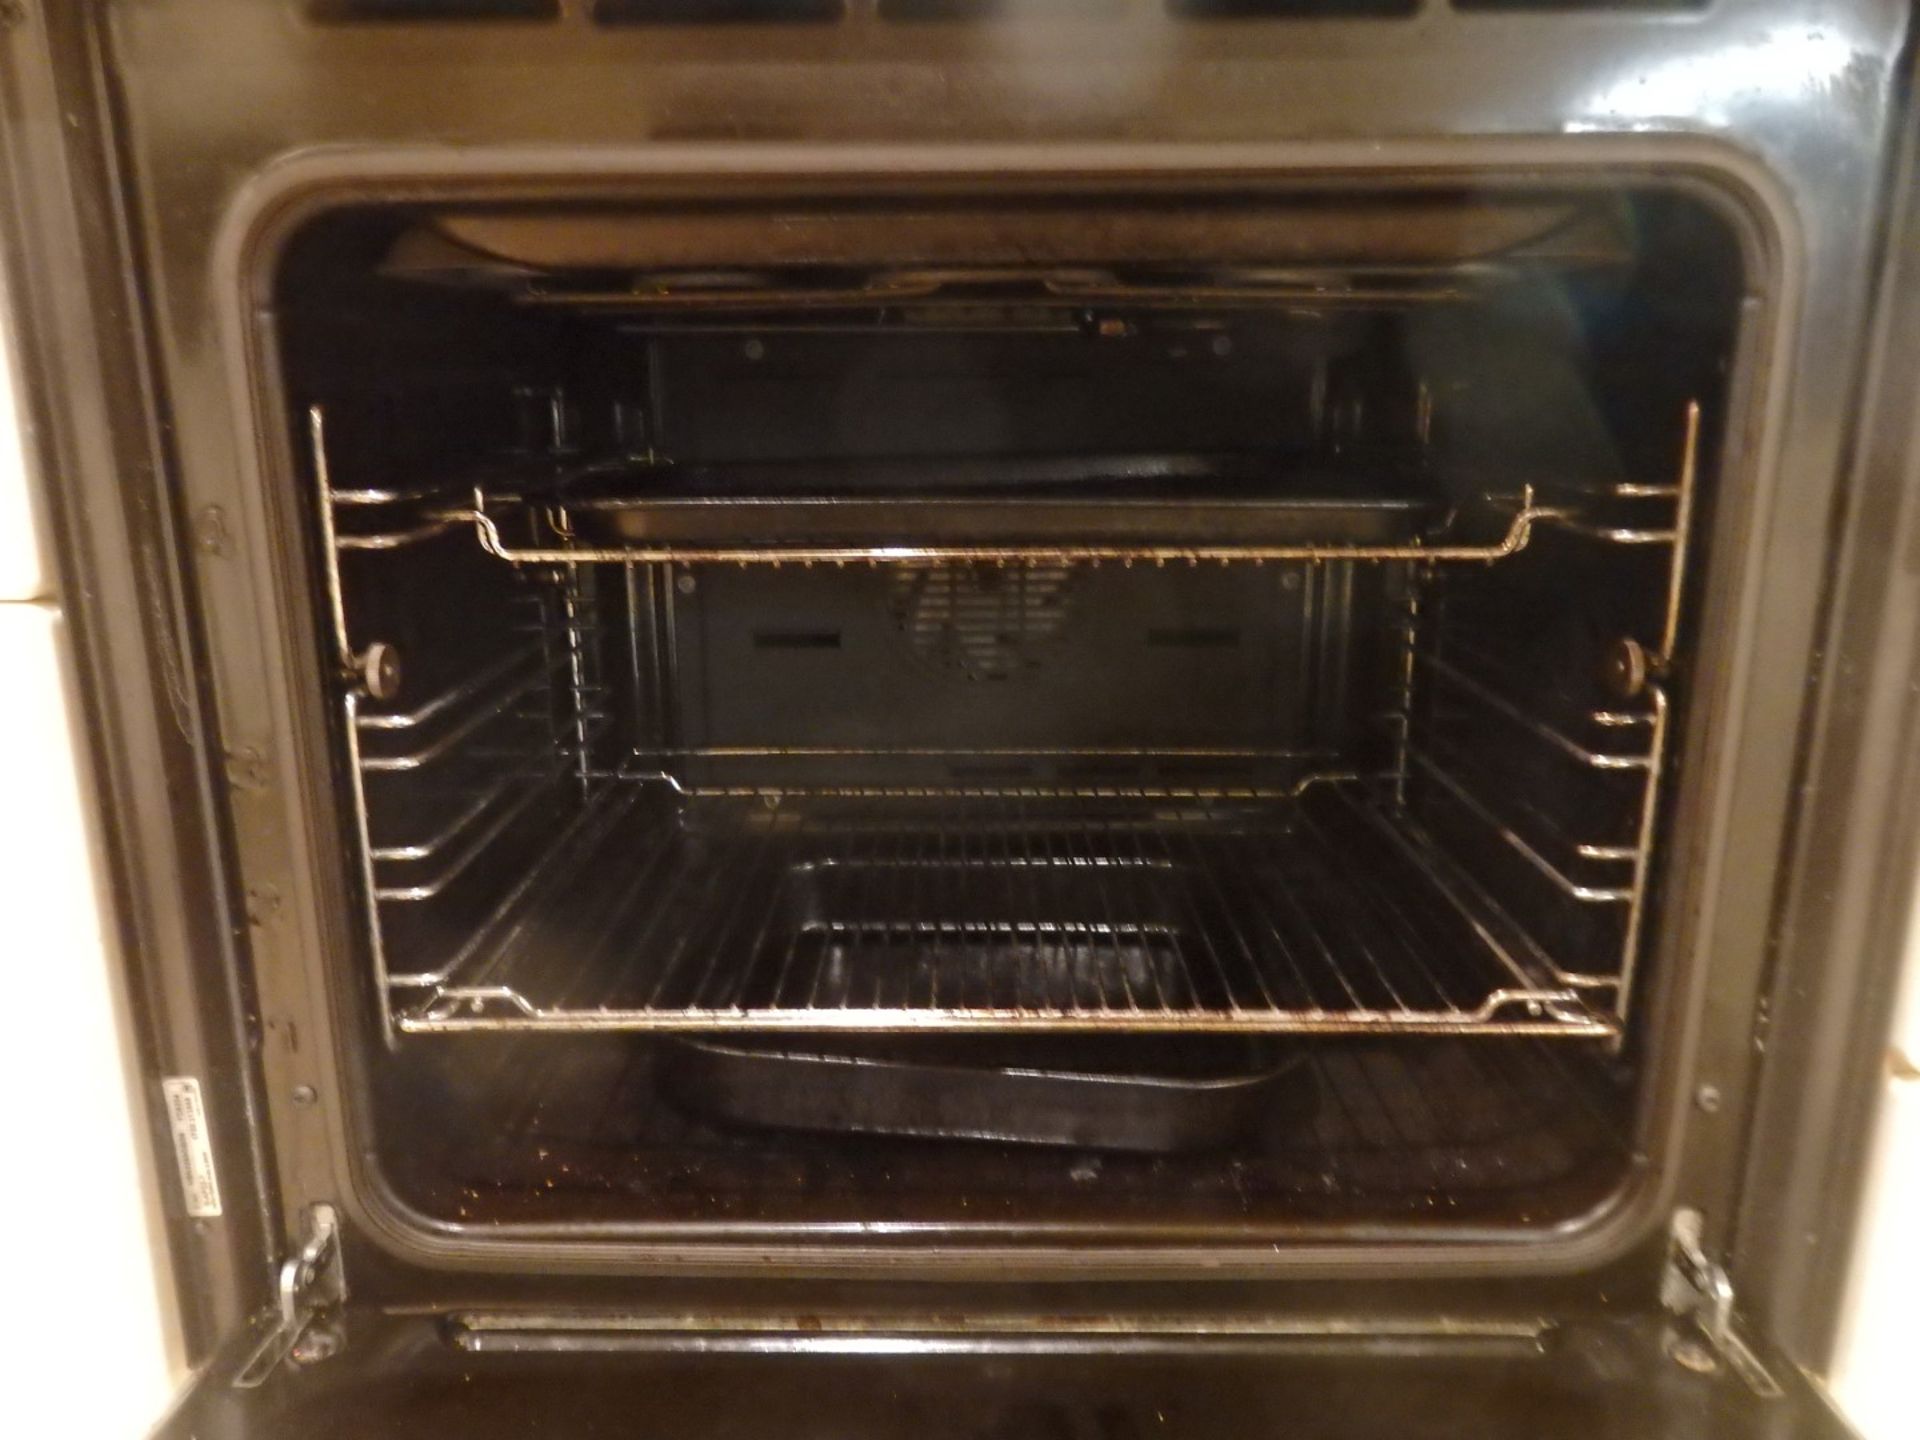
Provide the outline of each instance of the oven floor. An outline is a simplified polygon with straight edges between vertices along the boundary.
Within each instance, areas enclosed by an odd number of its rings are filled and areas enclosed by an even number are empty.
[[[1361,781],[1334,780],[1263,798],[720,794],[678,798],[656,783],[613,782],[576,819],[525,884],[510,893],[434,983],[402,986],[395,998],[402,1030],[795,1030],[1161,1031],[1320,1034],[1403,1032],[1595,1037],[1613,1033],[1608,979],[1561,974],[1543,948],[1442,850]]]
[[[1625,1089],[1598,1048],[1524,1040],[1304,1040],[1311,1083],[1278,1102],[1240,1144],[1206,1152],[1151,1156],[996,1143],[803,1134],[716,1124],[677,1105],[659,1087],[665,1041],[606,1034],[592,1037],[463,1037],[402,1045],[384,1093],[382,1161],[398,1193],[418,1210],[450,1223],[565,1223],[918,1224],[997,1232],[1034,1224],[1218,1231],[1258,1226],[1276,1232],[1370,1223],[1427,1228],[1544,1225],[1587,1212],[1620,1183],[1629,1163]]]

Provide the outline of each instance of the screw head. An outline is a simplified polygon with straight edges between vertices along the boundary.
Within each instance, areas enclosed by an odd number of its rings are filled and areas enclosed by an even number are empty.
[[[1643,647],[1631,637],[1623,637],[1610,646],[1602,666],[1602,681],[1611,692],[1624,699],[1630,699],[1638,695],[1645,687],[1650,675],[1650,661]]]
[[[395,699],[401,691],[403,676],[401,658],[397,647],[387,642],[374,642],[360,655],[357,665],[361,684],[368,696],[378,701],[385,702]]]
[[[218,505],[208,505],[197,514],[195,525],[196,542],[202,552],[214,556],[225,556],[231,551],[231,537],[224,512]],[[7,0],[0,0],[0,10],[4,9]],[[3,15],[0,15],[0,23],[5,23]]]
[[[1722,1104],[1722,1095],[1718,1087],[1711,1084],[1702,1084],[1696,1092],[1695,1102],[1698,1109],[1707,1114],[1718,1113]]]
[[[1710,1375],[1717,1373],[1720,1367],[1719,1359],[1706,1344],[1690,1336],[1674,1334],[1668,1337],[1665,1345],[1666,1353],[1676,1363],[1695,1374]]]
[[[330,1359],[344,1348],[344,1337],[334,1324],[317,1321],[308,1325],[297,1338],[287,1353],[295,1364],[310,1365]]]
[[[696,579],[691,573],[683,572],[676,577],[675,588],[680,594],[692,594],[696,587]]]
[[[313,1086],[306,1084],[299,1084],[294,1087],[291,1094],[293,1100],[297,1105],[309,1106],[315,1103],[317,1099],[317,1092]]]
[[[229,783],[237,789],[246,790],[262,790],[267,786],[268,768],[265,755],[256,747],[243,746],[228,752],[226,759],[226,767]]]
[[[281,907],[281,897],[277,887],[268,884],[249,887],[246,893],[246,914],[250,923],[257,925],[266,925],[276,917]]]

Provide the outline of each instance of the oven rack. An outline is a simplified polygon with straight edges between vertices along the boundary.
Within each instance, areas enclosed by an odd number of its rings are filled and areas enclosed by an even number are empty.
[[[1354,514],[1334,505],[1293,507],[1284,526],[1246,524],[1254,511],[1222,502],[1185,507],[1178,530],[1202,522],[1215,533],[1283,531],[1287,539],[1057,538],[1074,529],[1096,536],[1103,526],[1091,519],[1078,526],[1056,514],[1045,539],[980,542],[960,539],[788,540],[633,540],[610,544],[582,538],[581,515],[562,503],[542,503],[472,490],[467,506],[453,504],[449,490],[433,492],[440,501],[403,515],[388,528],[364,528],[338,533],[333,543],[340,552],[397,550],[469,529],[483,552],[510,565],[548,567],[599,563],[839,566],[960,564],[1027,567],[1064,564],[1179,565],[1254,563],[1402,562],[1440,565],[1496,563],[1522,553],[1544,526],[1614,545],[1669,545],[1677,535],[1672,527],[1618,524],[1590,517],[1587,508],[1541,503],[1535,486],[1525,484],[1512,494],[1485,493],[1476,506],[1493,514],[1498,529],[1478,539],[1452,539],[1443,533],[1374,540],[1323,539],[1308,523],[1316,510],[1331,518],[1326,535],[1354,532]],[[890,511],[889,529],[911,517],[919,531],[958,531],[958,525],[925,523],[940,507],[912,502],[873,502],[861,506],[863,513]],[[1604,499],[1644,498],[1655,486],[1609,486]],[[1076,503],[1071,509],[1084,516],[1125,507]],[[750,515],[754,504],[742,501],[738,508]],[[509,528],[529,538],[509,540]]]
[[[1522,553],[1543,526],[1613,546],[1674,545],[1684,523],[1620,522],[1617,515],[1647,501],[1673,501],[1684,512],[1688,477],[1677,483],[1586,483],[1557,479],[1482,491],[1443,515],[1395,493],[1391,461],[1381,460],[1377,491],[1357,492],[1354,477],[1305,472],[1283,496],[1250,491],[1247,463],[1197,457],[1116,457],[1074,465],[1043,457],[986,461],[849,462],[838,481],[823,472],[796,493],[763,493],[755,486],[706,492],[673,466],[632,460],[610,468],[660,476],[630,494],[592,478],[607,468],[556,457],[509,460],[459,480],[375,489],[333,487],[328,475],[325,408],[316,404],[307,411],[310,454],[332,524],[327,543],[338,553],[399,550],[469,530],[484,553],[512,565],[542,567],[588,564],[855,565],[988,565],[1404,562],[1435,565],[1490,564]],[[981,471],[991,483],[982,495],[893,493],[875,479],[903,470],[924,480],[954,471]],[[743,472],[814,472],[822,467],[773,465],[717,470],[737,488]],[[1687,464],[1692,465],[1700,419],[1697,401],[1686,408]],[[1121,489],[1070,494],[1073,485],[1105,479]],[[1225,484],[1154,490],[1166,481],[1206,482]]]
[[[441,511],[420,526],[422,539],[470,521],[482,550],[509,564],[543,566],[594,563],[658,563],[752,565],[958,564],[1016,566],[1063,564],[1178,564],[1365,561],[1370,562],[1493,563],[1524,551],[1539,523],[1574,518],[1571,512],[1537,504],[1529,487],[1507,503],[1512,512],[1499,535],[1482,541],[1451,543],[1422,536],[1381,542],[1344,542],[1313,539],[1165,542],[1153,539],[1117,541],[1047,539],[1042,541],[993,543],[908,540],[825,542],[648,543],[640,540],[610,545],[580,542],[578,517],[564,506],[497,501],[476,489],[471,509]],[[503,527],[511,517],[536,533],[527,543],[507,539]]]
[[[1616,978],[1566,971],[1387,799],[1377,782],[1339,777],[1304,783],[1290,799],[1255,803],[1046,797],[707,793],[631,777],[602,787],[536,869],[487,916],[453,958],[434,972],[392,975],[394,1020],[400,1031],[557,1030],[1166,1031],[1297,1034],[1436,1033],[1612,1038],[1617,1032],[1606,1000]]]
[[[1050,788],[739,787],[689,790],[659,765],[705,753],[697,750],[632,751],[625,771],[596,764],[598,745],[613,724],[606,688],[574,665],[597,622],[589,550],[573,549],[542,578],[563,593],[564,613],[541,611],[539,650],[505,656],[402,715],[367,714],[361,693],[346,696],[372,956],[389,1023],[408,1030],[492,1028],[894,1028],[1213,1029],[1285,1033],[1405,1031],[1621,1036],[1639,957],[1669,721],[1663,678],[1676,644],[1700,425],[1699,406],[1688,406],[1681,470],[1674,486],[1607,486],[1604,500],[1672,503],[1666,523],[1616,525],[1520,497],[1504,549],[1522,549],[1534,525],[1552,524],[1585,541],[1665,551],[1668,576],[1664,623],[1639,653],[1646,666],[1619,707],[1553,717],[1538,706],[1538,682],[1505,674],[1491,657],[1421,645],[1417,625],[1408,626],[1408,686],[1444,693],[1525,744],[1636,786],[1634,835],[1582,836],[1579,816],[1552,816],[1452,771],[1446,751],[1405,736],[1396,768],[1366,806],[1378,827],[1418,860],[1415,893],[1439,891],[1472,931],[1470,944],[1411,951],[1433,988],[1421,1004],[1390,983],[1371,993],[1340,962],[1332,1000],[1309,984],[1278,1003],[1260,962],[1224,979],[1210,1002],[1196,984],[1194,962],[1214,950],[1179,946],[1166,924],[1113,928],[1099,916],[1060,923],[1044,915],[959,923],[882,917],[878,930],[930,959],[1024,938],[1032,961],[1072,966],[1120,948],[1154,996],[1113,1003],[880,1006],[705,1003],[622,1005],[614,994],[583,1004],[544,993],[541,951],[493,943],[499,922],[576,856],[573,845],[628,795],[642,770],[680,804],[722,815],[728,803],[777,809],[789,799],[818,804],[1152,805],[1218,817],[1231,802],[1264,804],[1281,816],[1311,787],[1351,798],[1357,778],[1326,772],[1327,756],[1260,752],[1280,783],[1224,787]],[[1573,905],[1618,913],[1617,950],[1609,957],[1582,945],[1582,966],[1560,965],[1534,937],[1556,932],[1485,888],[1408,818],[1407,787],[1413,779],[1448,792],[1459,810]],[[519,822],[531,816],[543,826],[536,850],[548,857],[490,911],[462,899],[454,930],[455,958],[436,969],[388,976],[387,923],[405,909],[431,910],[468,869],[524,839]],[[437,785],[438,830],[376,846],[366,832],[365,787],[393,773],[451,776],[463,760],[479,758],[496,770],[494,788],[472,796]],[[541,720],[543,711],[573,728],[573,739],[545,749],[566,759],[559,768],[493,743],[494,727],[470,718]],[[388,509],[387,496],[334,501],[325,470],[323,417],[310,414],[329,550],[356,549],[333,526],[342,508]],[[355,538],[380,551],[485,522],[477,510]],[[550,843],[571,795],[587,803],[571,827]],[[422,749],[391,750],[418,728],[442,736]],[[1233,832],[1223,864],[1250,853],[1243,831]],[[527,694],[525,664],[545,677],[544,695]],[[343,615],[335,608],[343,664],[351,665]],[[1223,933],[1242,943],[1246,927],[1233,918]],[[536,914],[525,933],[553,933]],[[329,567],[331,598],[339,605],[337,569]],[[1188,833],[1176,824],[1159,841]]]

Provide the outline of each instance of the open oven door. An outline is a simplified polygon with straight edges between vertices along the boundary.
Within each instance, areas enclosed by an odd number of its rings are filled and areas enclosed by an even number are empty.
[[[549,1436],[631,1435],[713,1440],[781,1435],[864,1440],[1141,1440],[1145,1437],[1287,1437],[1291,1440],[1452,1440],[1842,1440],[1852,1433],[1823,1396],[1791,1365],[1761,1360],[1772,1387],[1723,1363],[1663,1315],[1463,1336],[1336,1333],[1075,1336],[1064,1316],[1057,1333],[1016,1335],[823,1327],[800,1331],[687,1329],[541,1328],[479,1331],[423,1314],[348,1313],[328,1344],[345,1342],[325,1363],[278,1363],[258,1385],[235,1385],[252,1345],[240,1342],[203,1372],[160,1433],[164,1440],[302,1440],[306,1437]]]

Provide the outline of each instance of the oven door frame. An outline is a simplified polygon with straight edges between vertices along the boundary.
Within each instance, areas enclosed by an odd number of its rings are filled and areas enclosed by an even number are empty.
[[[1675,1207],[1725,1215],[1731,1203],[1711,1156],[1732,1125],[1692,1104],[1701,1038],[1752,1015],[1763,950],[1758,938],[1706,940],[1716,907],[1708,879],[1726,865],[1750,871],[1754,859],[1723,860],[1734,747],[1724,742],[1739,657],[1754,649],[1755,532],[1775,506],[1779,429],[1798,320],[1802,241],[1797,212],[1770,175],[1737,151],[1689,137],[1584,136],[1548,141],[1484,139],[1387,146],[1332,144],[982,148],[663,146],[578,156],[477,147],[457,153],[388,147],[296,156],[253,178],[226,215],[212,256],[227,388],[243,457],[222,498],[243,564],[200,568],[219,598],[210,610],[216,688],[228,702],[274,675],[271,732],[249,747],[266,759],[263,783],[230,792],[246,889],[280,896],[275,922],[250,935],[266,1013],[285,1019],[261,1049],[282,1175],[286,1213],[336,1204],[350,1227],[407,1262],[434,1269],[626,1274],[808,1275],[1064,1281],[1079,1277],[1294,1279],[1317,1274],[1500,1278],[1599,1271],[1626,1263],[1645,1283]],[[279,251],[303,223],[333,207],[394,199],[465,204],[639,196],[660,204],[712,195],[761,197],[826,188],[840,194],[1099,189],[1151,195],[1323,185],[1443,187],[1467,182],[1486,187],[1668,185],[1694,192],[1727,217],[1744,248],[1751,292],[1731,389],[1719,522],[1709,542],[1698,686],[1677,748],[1681,771],[1696,771],[1671,806],[1668,854],[1709,854],[1667,877],[1664,913],[1678,918],[1651,937],[1644,1030],[1649,1039],[1637,1131],[1650,1158],[1596,1214],[1545,1233],[1315,1238],[1258,1236],[1213,1241],[1151,1236],[919,1236],[913,1245],[740,1224],[462,1227],[413,1212],[381,1184],[359,1131],[369,1081],[352,1034],[364,1013],[367,966],[327,963],[362,949],[357,870],[343,854],[351,828],[336,785],[331,672],[307,598],[322,592],[304,512],[309,492],[279,371],[270,289]],[[1761,834],[1786,801],[1785,787],[1744,799],[1748,830]],[[1720,1078],[1726,1116],[1742,1113],[1744,1077]],[[1688,950],[1713,950],[1712,966],[1679,963]],[[321,1103],[295,1106],[287,1098],[305,1086]]]
[[[530,1434],[669,1434],[689,1440],[784,1433],[886,1440],[1024,1440],[1033,1436],[1123,1437],[1164,1433],[1199,1440],[1306,1434],[1325,1440],[1468,1434],[1500,1440],[1573,1433],[1644,1440],[1855,1440],[1846,1422],[1800,1371],[1785,1366],[1782,1393],[1765,1398],[1724,1375],[1700,1374],[1673,1359],[1673,1333],[1656,1318],[1602,1320],[1556,1327],[1539,1336],[1216,1336],[1202,1342],[1144,1335],[1090,1346],[1060,1333],[1042,1342],[982,1336],[963,1346],[877,1329],[857,1335],[757,1337],[698,1330],[647,1336],[563,1335],[483,1352],[452,1342],[436,1316],[377,1313],[348,1317],[349,1348],[323,1365],[280,1367],[257,1389],[197,1383],[154,1440],[314,1440],[347,1433],[369,1440],[406,1440],[424,1434],[503,1440]]]

